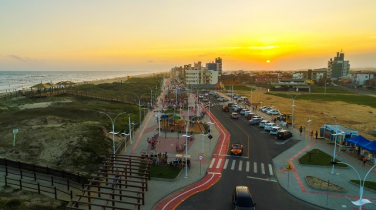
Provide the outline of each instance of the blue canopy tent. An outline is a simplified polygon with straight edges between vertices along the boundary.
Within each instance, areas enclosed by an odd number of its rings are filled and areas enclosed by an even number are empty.
[[[369,143],[365,145],[367,149],[365,150],[368,150],[370,152],[376,152],[376,141],[370,141]]]
[[[345,138],[344,141],[347,142],[348,142],[354,145],[370,152],[376,152],[376,141],[371,141],[367,139],[360,135],[352,138]]]
[[[371,142],[362,136],[360,135],[358,136],[356,136],[352,138],[345,138],[344,141],[347,142],[348,142],[355,145],[356,146],[362,147],[362,146],[367,144]]]

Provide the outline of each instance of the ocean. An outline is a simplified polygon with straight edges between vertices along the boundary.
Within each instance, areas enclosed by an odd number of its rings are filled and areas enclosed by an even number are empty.
[[[92,81],[106,79],[111,79],[121,77],[140,75],[140,71],[0,71],[0,93],[11,92],[21,90],[30,90],[30,87],[40,83],[57,83],[61,81],[70,81],[75,83],[87,81]],[[157,73],[155,72],[144,72],[144,74]]]

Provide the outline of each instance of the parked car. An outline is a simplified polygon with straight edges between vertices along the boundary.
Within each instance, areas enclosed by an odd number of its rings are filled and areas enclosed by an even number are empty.
[[[239,112],[243,109],[243,108],[239,106],[237,108],[236,106],[236,110],[235,108],[234,111]]]
[[[235,106],[239,106],[238,105],[237,103],[233,103],[231,106],[232,110]]]
[[[266,112],[273,109],[270,107],[266,107],[260,110],[263,112]]]
[[[207,96],[210,94],[206,93],[203,95]]]
[[[280,113],[280,111],[275,109],[273,109],[268,111],[267,110],[267,114],[271,115],[271,114],[275,115]]]
[[[266,123],[264,127],[265,132],[266,131],[269,131],[273,128],[271,127],[277,126],[276,123]]]
[[[209,101],[208,98],[204,97],[206,98],[203,98],[203,102],[208,102]]]
[[[223,102],[225,102],[229,101],[227,98],[223,98]]]
[[[276,126],[272,127],[272,129],[270,130],[270,134],[273,135],[279,134],[278,133],[281,129],[282,131],[282,128],[278,126]]]
[[[258,109],[261,111],[263,110],[261,109],[267,108],[267,106],[263,106]]]
[[[247,110],[249,111],[244,111],[244,116],[246,117],[250,114],[255,114],[251,112],[253,111]]]
[[[243,149],[243,145],[239,144],[241,143],[235,143],[237,144],[232,144],[231,150],[231,154],[238,155],[242,155]]]
[[[253,119],[249,120],[249,124],[253,125],[257,125],[263,120],[260,116],[259,118],[251,118]]]
[[[254,203],[252,196],[247,186],[236,186],[236,187],[233,192],[232,198],[232,202],[235,207],[235,209],[250,210],[254,210],[256,205],[256,203]]]
[[[204,96],[200,94],[199,97],[201,100]]]
[[[277,134],[277,139],[287,139],[291,137],[292,137],[292,133],[290,131],[286,130],[280,130]]]
[[[237,111],[242,107],[240,107],[236,105],[237,106],[233,106],[233,110],[236,111]]]
[[[231,111],[229,110],[231,109],[227,106],[223,106],[222,109],[222,111],[227,112]]]
[[[270,123],[271,122],[267,120],[263,120],[259,123],[259,127],[264,128],[266,123]]]
[[[240,112],[241,115],[244,115],[246,111],[251,111],[247,109],[242,109]]]
[[[218,97],[217,100],[223,102],[224,98],[222,97]]]
[[[247,119],[252,119],[255,115],[256,117],[256,114],[251,112],[247,113],[246,111],[245,116]]]
[[[230,117],[233,119],[238,119],[238,113],[234,112],[233,112]]]

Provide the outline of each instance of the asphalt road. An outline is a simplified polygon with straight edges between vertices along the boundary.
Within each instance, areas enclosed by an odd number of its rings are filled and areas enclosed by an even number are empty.
[[[276,181],[274,177],[274,173],[278,173],[280,169],[272,169],[272,159],[279,154],[294,145],[297,141],[292,138],[287,141],[275,140],[274,136],[264,132],[257,126],[249,125],[248,121],[243,117],[236,119],[229,118],[231,112],[222,112],[220,105],[212,106],[210,110],[229,132],[231,135],[231,143],[241,143],[244,147],[243,156],[231,156],[229,148],[221,178],[217,183],[207,190],[196,194],[192,196],[178,206],[177,210],[200,209],[233,209],[231,198],[234,188],[239,185],[244,185],[249,187],[257,209],[273,210],[274,209],[287,209],[291,210],[298,209],[311,210],[322,209],[295,198],[286,192]]]

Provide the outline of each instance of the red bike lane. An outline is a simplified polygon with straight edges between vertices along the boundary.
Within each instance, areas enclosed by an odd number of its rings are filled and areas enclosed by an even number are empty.
[[[213,158],[217,158],[220,160],[216,167],[209,168],[206,175],[199,181],[193,184],[179,190],[171,194],[165,198],[155,205],[154,210],[164,210],[175,209],[178,205],[191,196],[197,193],[208,189],[217,182],[218,182],[221,177],[221,173],[223,168],[224,162],[224,158],[227,152],[229,145],[230,139],[230,135],[227,130],[223,127],[215,117],[210,114],[209,116],[206,108],[206,113],[209,117],[211,122],[215,124],[215,125],[219,131],[220,136],[214,153]]]

